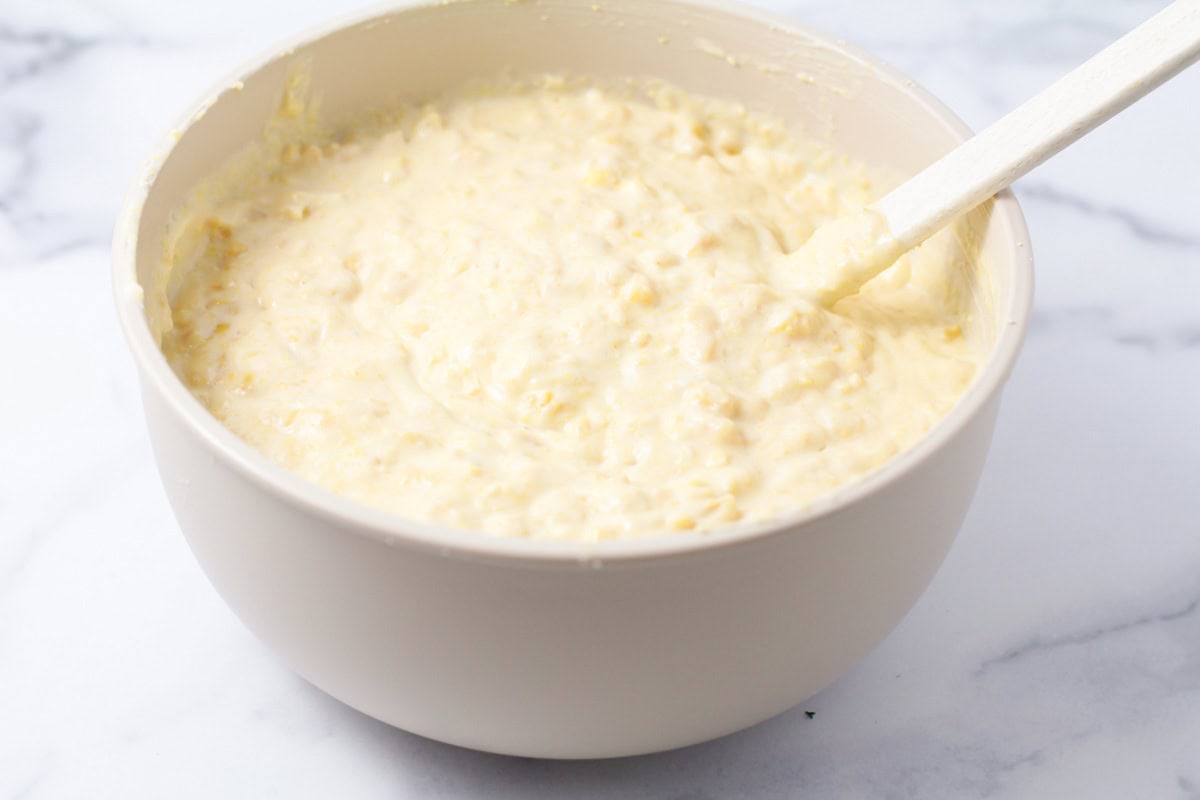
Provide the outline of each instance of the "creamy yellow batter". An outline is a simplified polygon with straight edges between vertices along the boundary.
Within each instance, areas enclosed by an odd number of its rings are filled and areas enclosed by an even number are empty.
[[[915,441],[953,405],[975,374],[976,354],[963,334],[962,270],[946,243],[930,242],[855,295],[825,310],[792,294],[797,251],[817,226],[862,206],[886,190],[864,168],[732,103],[699,98],[656,83],[608,89],[555,77],[463,91],[342,137],[288,146],[242,182],[221,175],[176,217],[166,256],[176,286],[161,346],[187,387],[228,427],[278,463],[336,492],[409,517],[497,535],[593,540],[706,530],[744,520],[765,520],[858,479]]]

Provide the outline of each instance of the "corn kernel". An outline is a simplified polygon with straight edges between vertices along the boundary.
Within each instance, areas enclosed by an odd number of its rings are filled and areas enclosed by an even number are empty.
[[[591,186],[602,187],[607,187],[614,186],[617,182],[617,177],[613,171],[608,169],[591,169],[585,175],[583,179],[584,184]]]
[[[650,305],[655,301],[656,297],[652,284],[644,275],[636,274],[624,285],[622,292],[622,299],[627,303],[642,305]]]

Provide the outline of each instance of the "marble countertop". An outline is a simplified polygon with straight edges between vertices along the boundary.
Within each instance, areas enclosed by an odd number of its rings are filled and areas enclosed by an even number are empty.
[[[297,0],[284,15],[268,0],[153,3],[144,0],[6,1],[0,14],[0,470],[0,799],[249,797],[464,798],[984,797],[1200,798],[1200,200],[1200,67],[1180,77],[1018,184],[1038,262],[1037,309],[1026,347],[1008,388],[990,461],[960,538],[928,593],[887,640],[834,686],[793,711],[723,740],[660,755],[600,762],[544,762],[468,752],[400,732],[343,707],[294,676],[245,631],[207,584],[178,532],[155,473],[141,414],[136,376],[110,308],[108,244],[116,210],[135,168],[188,101],[231,67],[284,35],[343,10],[336,0]],[[1158,2],[1057,0],[1000,3],[774,0],[768,5],[874,50],[931,89],[978,129],[1158,9]]]

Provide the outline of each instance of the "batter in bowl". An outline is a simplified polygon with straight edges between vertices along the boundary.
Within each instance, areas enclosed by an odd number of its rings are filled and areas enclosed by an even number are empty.
[[[799,136],[777,120],[656,83],[603,86],[553,76],[467,88],[342,135],[281,144],[247,170],[245,158],[208,182],[176,216],[163,258],[175,284],[159,337],[175,372],[223,424],[279,464],[337,493],[408,517],[494,535],[591,541],[709,530],[737,522],[767,520],[858,480],[916,441],[953,406],[977,370],[967,319],[969,266],[951,239],[933,239],[855,295],[825,310],[788,293],[791,257],[817,226],[870,202],[890,186],[866,168]]]

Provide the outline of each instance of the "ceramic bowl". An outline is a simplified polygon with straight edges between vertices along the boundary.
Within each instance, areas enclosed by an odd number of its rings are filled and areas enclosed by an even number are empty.
[[[1014,197],[1006,192],[973,218],[978,341],[987,358],[977,379],[955,408],[917,444],[871,476],[768,525],[592,545],[494,538],[401,519],[326,492],[277,467],[219,424],[171,372],[148,325],[144,299],[164,290],[155,284],[167,220],[191,187],[263,130],[296,63],[306,64],[326,119],[343,120],[398,100],[427,97],[474,77],[551,71],[605,77],[657,77],[702,94],[736,99],[784,118],[866,162],[910,175],[969,134],[949,110],[904,76],[852,46],[799,24],[733,5],[667,0],[483,0],[393,6],[332,23],[273,50],[232,75],[195,106],[136,182],[116,230],[114,280],[119,314],[142,379],[145,412],[159,468],[180,527],[212,584],[249,628],[311,683],[368,715],[433,739],[500,753],[563,758],[629,755],[688,745],[749,726],[810,697],[848,669],[895,626],[933,578],[961,524],[986,456],[1001,395],[1030,315],[1032,274],[1026,227]]]

